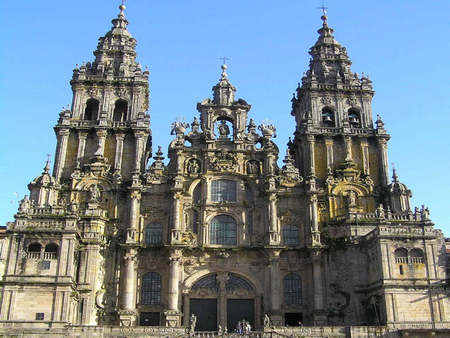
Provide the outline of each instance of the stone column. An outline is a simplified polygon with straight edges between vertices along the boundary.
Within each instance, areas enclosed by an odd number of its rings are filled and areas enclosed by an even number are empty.
[[[136,278],[135,266],[136,258],[136,250],[133,248],[125,248],[125,252],[124,256],[123,265],[121,271],[121,289],[120,296],[121,310],[119,310],[119,317],[121,326],[134,326],[136,322],[135,298]]]
[[[57,133],[57,139],[56,158],[54,164],[53,176],[54,176],[57,182],[59,182],[65,162],[66,156],[67,146],[69,137],[69,133],[70,133],[68,129],[59,129]]]
[[[130,201],[129,222],[129,226],[127,232],[127,240],[126,238],[127,243],[136,243],[136,233],[137,231],[140,212],[140,204],[141,194],[139,190],[133,189],[130,194]]]
[[[271,307],[271,321],[274,326],[282,326],[281,303],[281,285],[279,263],[280,256],[281,250],[272,250],[269,254],[270,283]]]
[[[352,153],[352,140],[350,136],[346,136],[344,137],[345,153],[345,161],[352,161],[353,158]]]
[[[136,150],[135,155],[136,155],[135,159],[134,172],[139,173],[141,169],[141,162],[143,150],[143,145],[144,133],[142,132],[135,132],[135,148]]]
[[[77,162],[80,163],[81,163],[85,153],[86,142],[87,136],[87,132],[83,131],[79,131],[78,134],[79,141],[78,145],[77,156]]]
[[[327,158],[326,156],[327,162],[326,161],[327,168],[333,169],[333,164],[334,160],[333,153],[333,139],[329,137],[326,137],[325,140],[326,150]]]
[[[311,176],[315,176],[315,152],[314,154],[315,139],[314,135],[307,135],[308,150],[309,160],[309,173]]]
[[[169,258],[169,268],[168,303],[168,309],[164,312],[165,316],[165,322],[166,326],[175,327],[181,325],[181,320],[182,314],[179,309],[179,280],[180,274],[181,252],[178,250],[174,250],[174,251]]]
[[[313,301],[314,306],[313,317],[314,325],[324,325],[326,322],[326,315],[324,309],[323,283],[322,276],[322,269],[321,265],[322,257],[320,250],[314,250],[311,252],[312,258],[313,280],[313,286],[314,292],[313,297],[314,303]]]
[[[361,138],[360,141],[361,150],[362,154],[362,162],[363,172],[365,175],[369,175],[370,173],[370,166],[369,157],[368,144],[367,139],[363,138]]]
[[[389,168],[388,164],[387,145],[387,140],[384,138],[378,138],[378,143],[380,158],[380,163],[381,169],[380,167],[381,177],[381,184],[386,187],[389,183]]]
[[[122,165],[123,149],[123,143],[125,135],[123,133],[119,133],[115,135],[116,141],[115,157],[114,166],[114,172],[120,174]]]
[[[180,198],[181,198],[180,194],[175,192],[173,196],[173,224],[171,232],[171,243],[174,244],[179,243],[181,239],[180,228]]]
[[[309,204],[310,218],[312,237],[312,245],[319,245],[320,243],[320,235],[318,223],[318,200],[317,195],[313,194],[311,195],[310,196],[310,200]]]
[[[224,272],[222,272],[217,274],[217,281],[219,285],[218,296],[218,322],[222,327],[226,327],[227,325],[227,307],[226,288],[226,284],[228,281],[229,277],[228,273]]]
[[[98,146],[94,156],[100,157],[104,157],[105,142],[107,134],[107,131],[102,129],[103,130],[97,130],[96,133],[98,140]]]
[[[276,245],[280,243],[280,236],[278,230],[278,221],[277,212],[276,197],[273,193],[269,195],[269,220],[270,224],[269,233],[269,244],[272,245]]]

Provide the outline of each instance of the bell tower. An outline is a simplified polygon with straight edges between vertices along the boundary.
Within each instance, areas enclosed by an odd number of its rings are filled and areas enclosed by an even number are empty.
[[[150,117],[146,112],[149,106],[148,70],[143,71],[140,64],[136,62],[136,41],[127,30],[128,22],[124,14],[125,5],[121,5],[118,17],[112,20],[113,27],[104,37],[100,37],[97,48],[94,52],[95,60],[74,68],[71,83],[73,94],[72,108],[62,111],[55,129],[57,142],[53,174],[57,182],[68,179],[75,172],[82,170],[96,171],[106,169],[111,172],[117,182],[128,179],[144,170],[146,161],[151,154]]]
[[[306,187],[309,197],[309,218],[311,234],[311,245],[320,244],[320,234],[319,225],[343,216],[374,212],[379,203],[387,203],[387,199],[383,197],[382,192],[387,189],[389,182],[387,151],[387,143],[389,137],[379,116],[373,127],[371,100],[374,94],[371,80],[365,74],[361,76],[351,71],[351,63],[346,50],[333,36],[333,29],[328,26],[327,17],[324,11],[322,27],[318,30],[319,38],[309,52],[311,56],[309,68],[302,78],[292,100],[292,114],[296,120],[295,140],[288,145],[295,158],[297,166],[306,178]]]

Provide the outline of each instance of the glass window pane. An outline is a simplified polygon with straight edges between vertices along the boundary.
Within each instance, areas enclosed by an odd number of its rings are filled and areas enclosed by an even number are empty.
[[[154,272],[150,272],[145,274],[142,278],[141,295],[141,303],[145,305],[155,305],[160,304],[161,292],[161,279],[159,274]]]
[[[294,246],[299,244],[299,234],[298,227],[290,225],[284,225],[283,227],[282,234],[283,242],[285,245]]]
[[[227,180],[216,180],[211,182],[211,197],[212,201],[218,202],[225,201],[236,201],[236,183],[235,181]]]
[[[227,215],[219,215],[214,218],[211,222],[210,227],[210,243],[213,244],[232,245],[236,245],[237,239],[236,241],[237,233],[237,226],[235,220],[231,217]]]
[[[148,245],[162,244],[162,228],[161,224],[148,224],[145,230],[145,243]]]
[[[286,275],[283,282],[284,286],[284,300],[286,305],[297,305],[301,304],[301,283],[300,276],[296,274],[293,273],[289,273],[291,274]]]

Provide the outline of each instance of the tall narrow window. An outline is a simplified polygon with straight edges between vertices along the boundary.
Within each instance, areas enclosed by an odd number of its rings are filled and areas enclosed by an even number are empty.
[[[237,226],[235,220],[231,216],[225,215],[219,215],[214,218],[211,222],[210,227],[210,244],[232,245],[236,245],[237,241]]]
[[[141,295],[141,304],[146,305],[156,305],[160,304],[161,298],[161,277],[158,273],[154,272],[149,272],[144,274],[142,278]]]
[[[193,210],[192,213],[192,231],[195,233],[199,232],[198,231],[199,213],[197,210]]]
[[[408,258],[408,253],[406,249],[404,248],[399,248],[395,250],[394,253],[396,263],[405,263],[406,265]]]
[[[157,245],[162,243],[162,228],[161,224],[148,224],[146,228],[145,229],[145,243],[148,245]]]
[[[92,99],[87,100],[84,115],[84,120],[94,121],[97,120],[99,108],[99,101],[91,98]]]
[[[214,180],[211,184],[211,197],[212,201],[216,202],[229,201],[236,201],[236,182],[231,180]]]
[[[50,243],[45,246],[44,255],[44,259],[56,259],[58,256],[58,245],[54,243]]]
[[[122,99],[120,99],[115,102],[115,106],[113,114],[113,121],[120,122],[124,122],[127,120],[128,102]]]
[[[331,108],[327,107],[324,107],[322,110],[322,122],[324,126],[330,127],[334,127],[335,125],[335,116],[334,112]]]
[[[283,284],[284,288],[284,297],[285,305],[297,305],[301,304],[301,280],[299,275],[294,273],[288,273],[284,278]]]
[[[201,203],[202,197],[202,189],[201,191],[202,186],[201,183],[198,183],[194,189],[193,194],[193,203],[197,204]]]
[[[350,108],[348,112],[348,116],[350,125],[354,127],[359,127],[360,125],[360,115],[358,110],[354,108]]]
[[[298,228],[297,226],[289,225],[284,225],[283,228],[282,233],[282,237],[284,245],[291,246],[295,246],[299,244],[299,233]]]

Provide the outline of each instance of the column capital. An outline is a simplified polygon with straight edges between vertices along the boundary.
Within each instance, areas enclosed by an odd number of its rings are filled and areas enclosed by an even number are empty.
[[[116,133],[115,136],[116,140],[121,140],[123,141],[125,137],[125,134],[123,133]]]
[[[315,135],[311,134],[308,134],[306,137],[307,141],[310,143],[314,143],[315,141]]]
[[[98,129],[100,130],[96,130],[96,134],[99,138],[101,137],[105,138],[107,135],[107,131],[103,129]]]
[[[81,139],[86,139],[88,134],[88,132],[84,130],[78,130],[78,137]]]
[[[130,198],[133,200],[140,200],[142,196],[140,191],[138,190],[132,190],[130,194]]]
[[[57,130],[58,136],[68,136],[70,132],[69,129],[63,128],[65,129],[59,129],[58,132]]]

